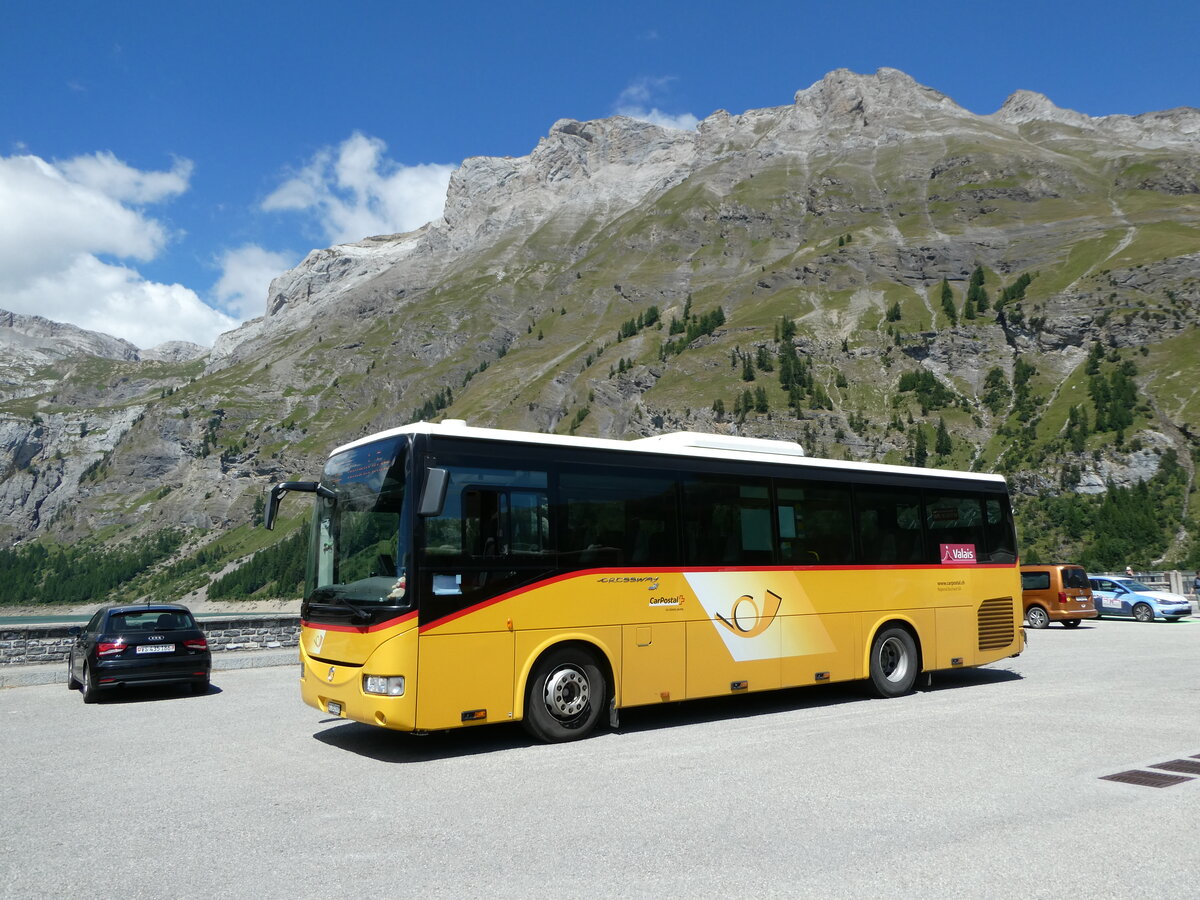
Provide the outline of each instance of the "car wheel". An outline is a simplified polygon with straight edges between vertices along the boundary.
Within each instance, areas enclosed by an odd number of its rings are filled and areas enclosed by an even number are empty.
[[[99,698],[99,690],[95,682],[91,667],[85,663],[83,671],[82,694],[84,703],[95,703]]]
[[[608,697],[606,680],[603,671],[592,654],[577,647],[561,647],[548,651],[535,666],[527,689],[524,725],[534,737],[547,742],[562,742],[583,738],[595,728]]]
[[[1142,603],[1137,603],[1132,610],[1133,617],[1140,622],[1151,622],[1154,618],[1154,613],[1152,609],[1148,604]]]
[[[1049,623],[1049,617],[1047,611],[1039,606],[1031,606],[1026,612],[1026,620],[1030,627],[1036,629],[1043,629],[1048,627]]]
[[[870,680],[876,694],[884,698],[896,697],[910,692],[916,680],[919,668],[916,644],[911,634],[903,627],[893,626],[880,632],[873,641],[870,659]]]
[[[80,688],[80,683],[75,678],[73,672],[73,657],[68,656],[68,671],[67,684],[68,690],[76,690]]]
[[[195,695],[203,695],[208,693],[210,683],[208,678],[201,681],[192,682],[190,686],[191,692]]]
[[[1080,620],[1075,619],[1062,620],[1062,625],[1067,628],[1074,628],[1080,625]]]

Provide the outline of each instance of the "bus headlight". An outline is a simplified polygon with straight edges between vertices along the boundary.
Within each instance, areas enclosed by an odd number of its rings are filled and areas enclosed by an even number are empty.
[[[405,691],[405,676],[387,676],[369,675],[363,674],[363,689],[364,693],[398,697],[403,695]]]

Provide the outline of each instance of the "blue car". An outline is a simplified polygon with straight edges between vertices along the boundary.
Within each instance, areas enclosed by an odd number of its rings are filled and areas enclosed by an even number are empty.
[[[1089,578],[1098,617],[1131,617],[1141,622],[1149,622],[1159,618],[1169,621],[1177,621],[1191,612],[1190,602],[1182,595],[1150,588],[1132,578],[1121,576]]]

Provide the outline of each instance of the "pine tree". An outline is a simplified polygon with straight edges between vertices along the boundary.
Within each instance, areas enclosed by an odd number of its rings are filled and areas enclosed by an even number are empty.
[[[914,466],[925,466],[928,459],[927,437],[922,426],[917,424],[910,435],[910,457]]]
[[[755,380],[755,376],[754,367],[750,357],[748,354],[743,356],[742,360],[743,364],[742,373],[742,380],[747,382]]]
[[[774,368],[769,351],[765,345],[758,345],[756,352],[756,357],[755,364],[758,370],[766,372],[772,372]]]
[[[957,312],[955,306],[952,289],[949,287],[948,280],[943,279],[940,292],[942,306],[952,326],[957,324]]]
[[[977,288],[976,305],[977,311],[980,313],[986,312],[990,307],[989,297],[986,289],[982,284]]]
[[[951,453],[953,448],[952,442],[943,417],[939,417],[935,440],[935,451],[938,456],[945,457]]]
[[[1011,395],[1008,383],[1003,371],[998,367],[993,367],[986,375],[984,385],[984,391],[982,399],[983,404],[993,415],[997,415],[1007,404]]]

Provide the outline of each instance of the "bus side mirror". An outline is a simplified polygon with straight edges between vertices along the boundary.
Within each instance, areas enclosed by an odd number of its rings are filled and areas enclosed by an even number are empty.
[[[278,509],[279,500],[282,495],[282,484],[277,484],[268,489],[267,494],[268,494],[263,514],[263,525],[265,529],[272,530]]]
[[[449,479],[448,470],[440,468],[428,468],[418,510],[419,516],[439,516],[442,510]]]
[[[317,482],[283,482],[272,486],[269,490],[263,518],[263,525],[268,530],[272,530],[277,514],[280,500],[285,493],[292,491],[315,493],[328,498],[333,499],[337,496],[329,489]]]

